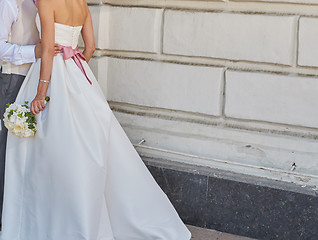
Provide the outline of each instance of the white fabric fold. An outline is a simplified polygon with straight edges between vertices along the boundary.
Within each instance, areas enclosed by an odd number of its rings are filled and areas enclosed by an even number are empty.
[[[86,62],[82,61],[85,71],[92,82],[92,86],[72,59],[64,60],[60,53],[54,58],[51,79],[47,94],[51,99],[44,111],[37,115],[38,131],[35,137],[23,139],[9,134],[7,144],[5,187],[1,240],[189,240],[191,235],[167,197],[154,180],[113,114],[94,76]],[[40,59],[31,68],[20,90],[16,102],[21,104],[25,101],[32,101],[36,94],[40,71]]]

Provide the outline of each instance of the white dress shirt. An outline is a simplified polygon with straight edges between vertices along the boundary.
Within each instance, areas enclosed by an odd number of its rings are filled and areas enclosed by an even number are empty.
[[[18,13],[19,10],[15,0],[0,0],[0,65],[2,61],[11,63],[15,65],[20,65],[28,63],[32,63],[36,61],[35,54],[34,49],[35,51],[35,45],[25,45],[25,46],[14,44],[8,43],[8,37],[11,31],[11,26],[12,28],[13,23],[17,21]]]

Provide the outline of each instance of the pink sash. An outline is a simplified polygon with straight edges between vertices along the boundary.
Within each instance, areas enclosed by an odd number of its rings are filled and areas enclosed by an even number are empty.
[[[63,54],[63,56],[64,60],[68,60],[68,59],[72,58],[76,64],[80,69],[85,76],[89,83],[92,85],[92,83],[88,77],[81,62],[81,59],[85,61],[86,61],[85,56],[78,50],[78,46],[74,49],[70,46],[65,46],[59,45]]]

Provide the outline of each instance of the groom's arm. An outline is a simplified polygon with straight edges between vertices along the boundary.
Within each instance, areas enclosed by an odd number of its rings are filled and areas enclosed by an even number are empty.
[[[27,63],[32,63],[36,61],[35,52],[35,45],[25,45],[25,46],[14,44],[8,43],[8,36],[11,30],[12,24],[15,22],[18,15],[18,11],[17,7],[13,5],[7,0],[0,0],[0,58],[0,62],[2,61],[9,62],[15,65],[19,65]]]

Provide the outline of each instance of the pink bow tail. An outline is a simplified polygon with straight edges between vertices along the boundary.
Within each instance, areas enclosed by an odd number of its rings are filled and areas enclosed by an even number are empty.
[[[86,61],[85,56],[78,50],[78,46],[74,49],[70,46],[64,46],[60,45],[62,53],[63,53],[63,58],[64,60],[68,60],[68,59],[72,58],[76,64],[80,69],[85,76],[89,83],[92,85],[92,83],[90,79],[88,77],[82,64],[81,59],[85,61]]]

